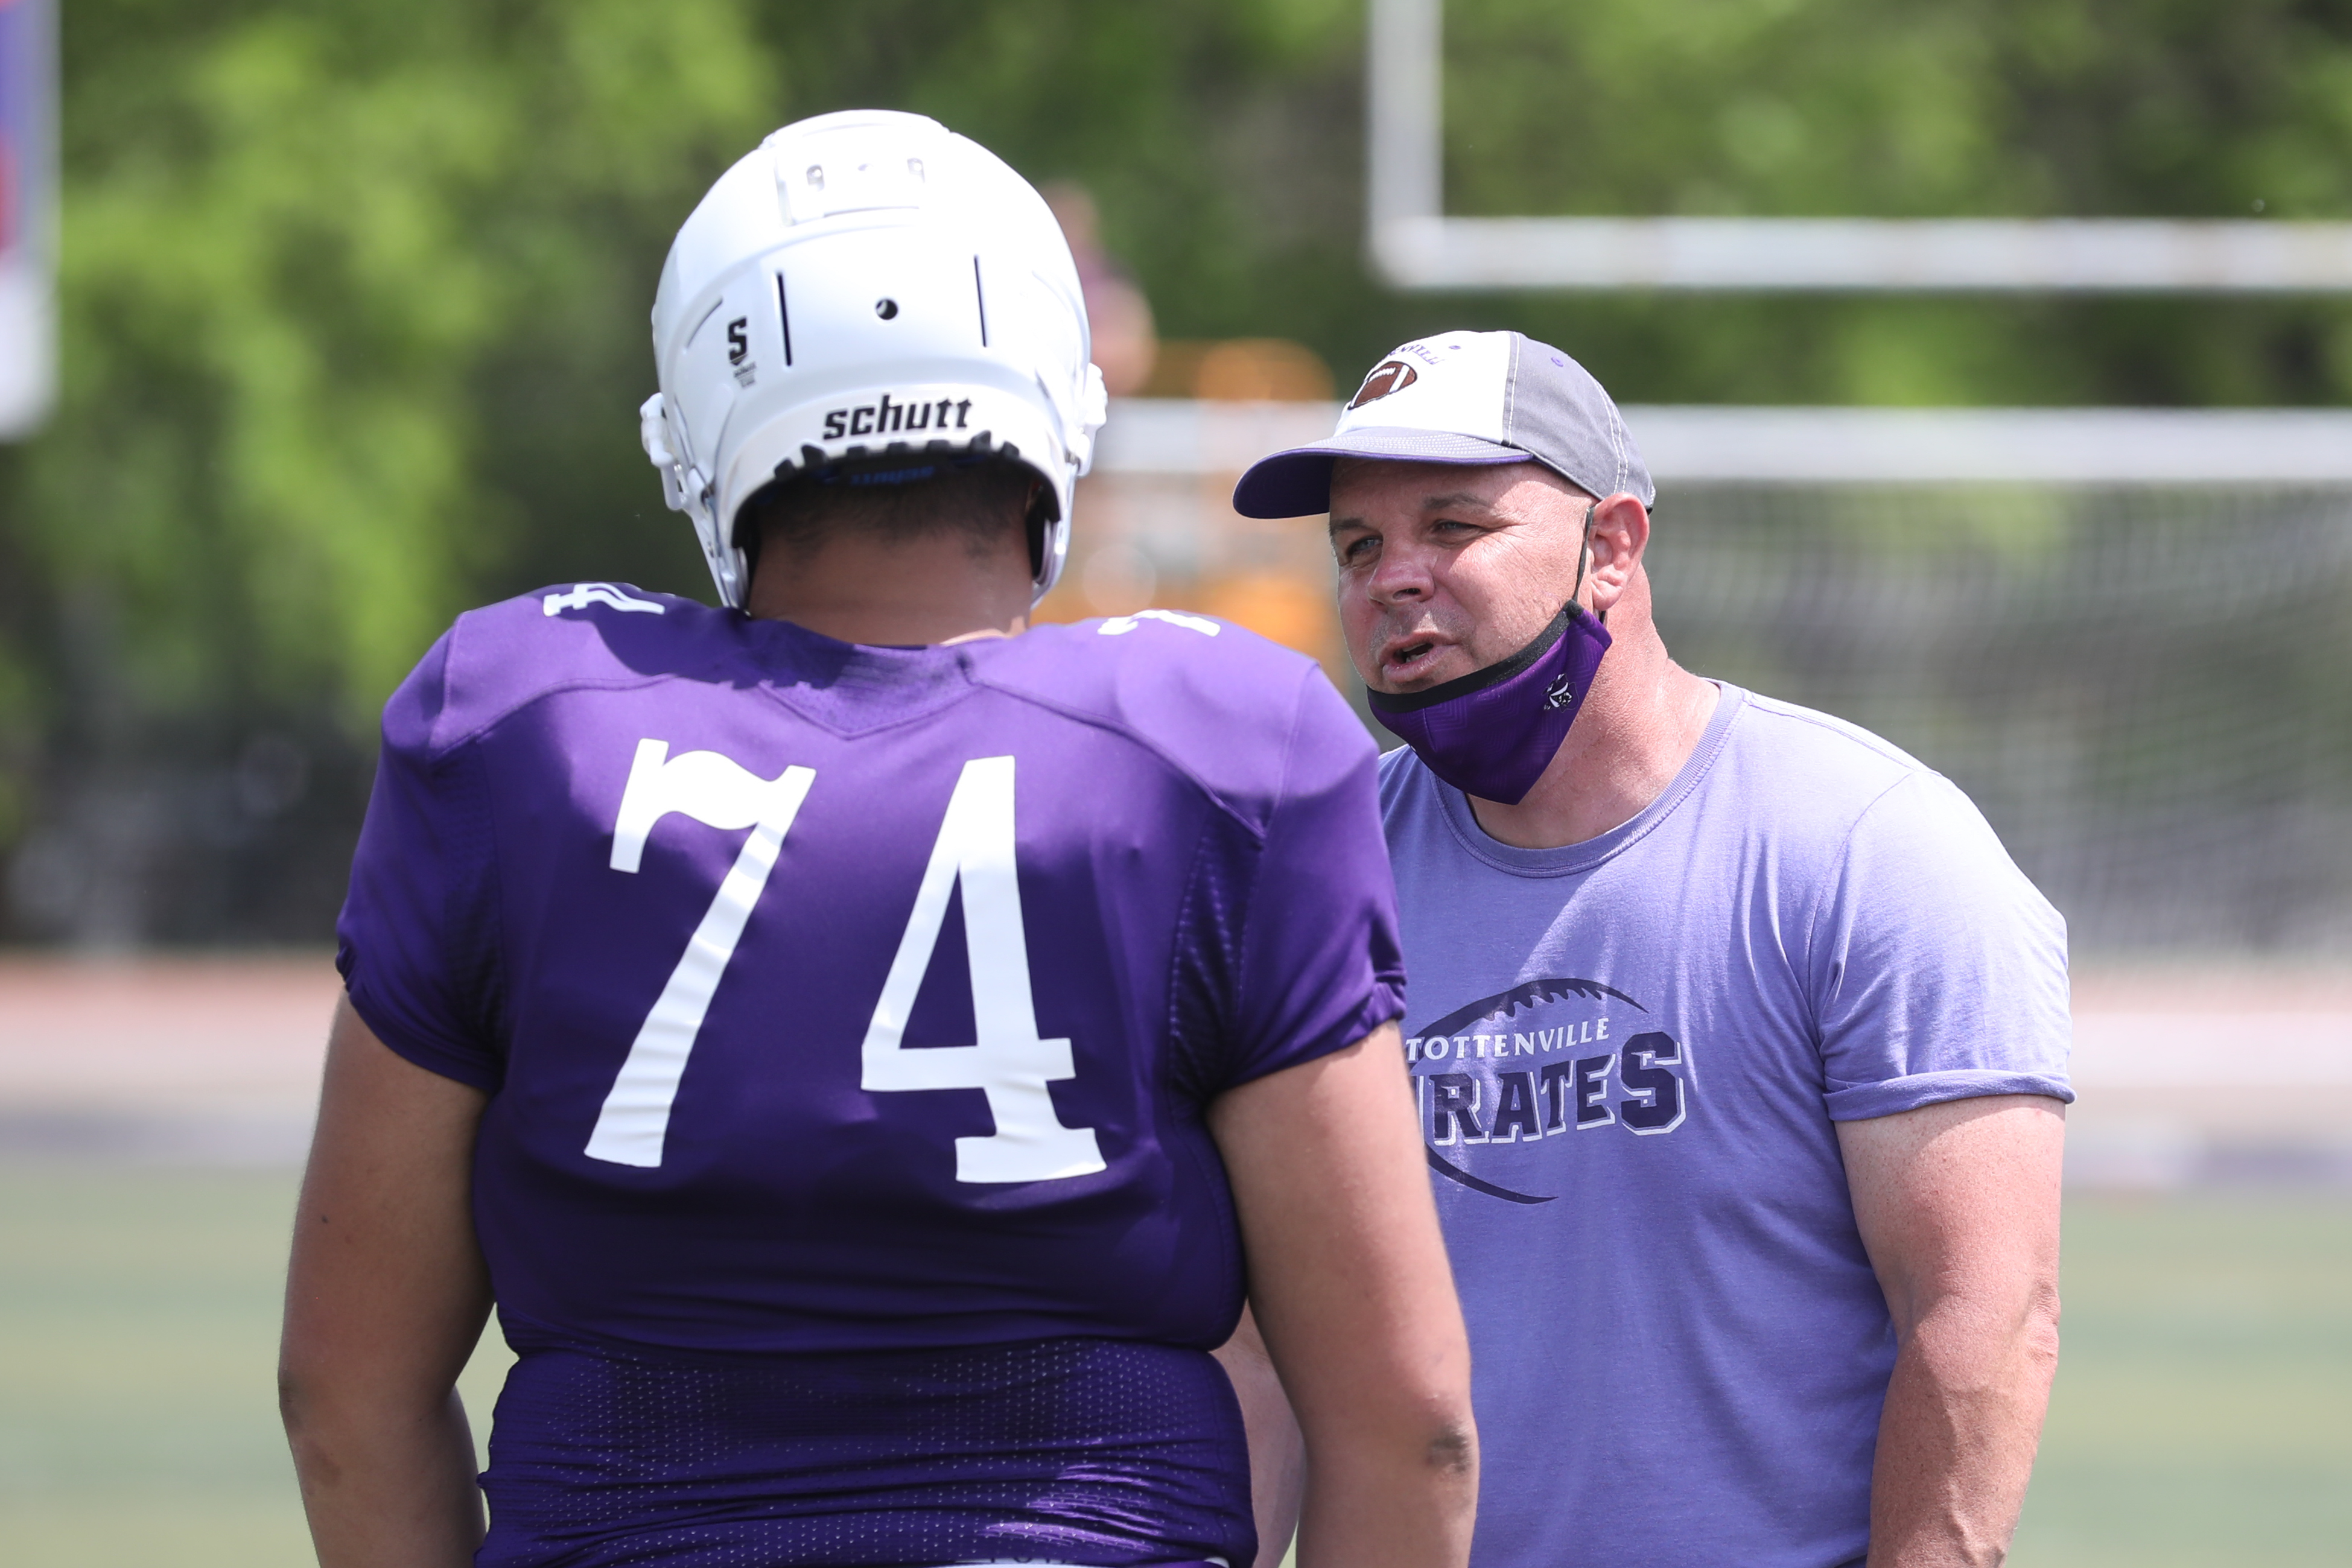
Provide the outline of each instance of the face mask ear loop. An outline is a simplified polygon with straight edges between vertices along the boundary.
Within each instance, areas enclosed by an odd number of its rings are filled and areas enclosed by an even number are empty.
[[[1589,503],[1586,517],[1583,521],[1577,577],[1571,590],[1571,602],[1580,591],[1589,559],[1593,518],[1599,502],[1595,500]],[[1606,611],[1597,612],[1600,624],[1606,625]]]

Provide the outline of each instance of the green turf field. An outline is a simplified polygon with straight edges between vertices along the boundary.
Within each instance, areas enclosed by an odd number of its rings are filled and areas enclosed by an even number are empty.
[[[63,1166],[0,1167],[0,1563],[34,1568],[291,1568],[313,1563],[274,1405],[276,1336],[295,1177],[289,1173],[131,1171]],[[493,1335],[469,1372],[465,1396],[480,1437],[507,1355]]]
[[[142,1172],[57,1166],[0,1168],[0,1562],[42,1568],[275,1568],[310,1561],[272,1406],[271,1377],[282,1244],[293,1183],[284,1173]],[[2068,1210],[2065,1359],[2037,1480],[2012,1562],[2021,1567],[2261,1563],[2266,1568],[2352,1563],[2352,1201],[2245,1194],[2147,1200],[2081,1199]],[[467,1393],[479,1423],[502,1356],[481,1358]]]

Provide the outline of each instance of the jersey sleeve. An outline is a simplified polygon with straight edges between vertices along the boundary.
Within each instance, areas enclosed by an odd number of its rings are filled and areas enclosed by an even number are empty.
[[[488,803],[471,747],[436,754],[433,731],[446,698],[449,638],[445,635],[394,695],[385,708],[377,774],[354,857],[349,894],[338,923],[338,965],[355,1011],[390,1049],[421,1067],[493,1093],[502,1080],[503,1057],[496,1046],[494,880]]]
[[[1279,792],[1270,815],[1242,939],[1229,1086],[1337,1051],[1402,1013],[1404,978],[1393,882],[1378,811],[1376,750],[1360,721],[1319,673],[1310,671],[1301,684]]]
[[[1910,774],[1876,799],[1856,822],[1813,924],[1811,977],[1830,1117],[1837,1122],[1874,1118],[1944,1101],[1990,1095],[2035,1094],[2073,1101],[2067,1071],[2071,1030],[2064,921],[2017,868],[1973,804],[1948,779],[1925,772]]]

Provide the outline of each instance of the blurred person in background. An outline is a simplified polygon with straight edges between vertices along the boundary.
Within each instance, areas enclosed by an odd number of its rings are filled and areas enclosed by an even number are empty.
[[[1417,1146],[1396,1024],[1402,996],[1371,746],[1309,661],[1200,617],[1026,626],[1065,559],[1071,493],[1104,412],[1070,254],[1038,193],[985,151],[915,115],[850,112],[786,127],[721,178],[677,237],[654,310],[661,392],[643,410],[646,449],[702,541],[724,608],[600,582],[548,591],[464,615],[394,696],[340,934],[345,983],[292,1252],[281,1376],[286,1420],[320,1562],[357,1564],[940,1564],[979,1562],[1245,1568],[1256,1551],[1242,1409],[1289,1392],[1313,1462],[1301,1562],[1453,1568],[1465,1562],[1477,1473],[1465,1337]],[[514,1351],[481,1482],[454,1384],[493,1304]],[[1245,1289],[1269,1351],[1230,1352]]]
[[[1644,562],[1654,487],[1608,393],[1565,353],[1512,332],[1456,332],[1405,344],[1372,369],[1328,441],[1262,460],[1237,485],[1236,509],[1267,518],[1328,513],[1346,641],[1375,715],[1408,744],[1383,758],[1381,792],[1415,1002],[1405,1045],[1472,1345],[1485,1460],[1475,1563],[1484,1568],[1933,1565],[1999,1562],[2019,1516],[2055,1364],[2060,1170],[2069,1032],[2064,926],[1954,785],[1880,738],[1835,719],[1683,671],[1659,638]]]

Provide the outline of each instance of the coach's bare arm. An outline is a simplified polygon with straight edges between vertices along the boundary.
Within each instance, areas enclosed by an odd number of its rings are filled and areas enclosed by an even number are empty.
[[[1230,1090],[1211,1107],[1210,1123],[1231,1175],[1249,1268],[1253,1314],[1305,1436],[1307,1479],[1298,1540],[1299,1568],[1458,1568],[1467,1562],[1478,1475],[1467,1341],[1432,1197],[1399,1039],[1391,1024],[1343,1051]]]
[[[1280,1568],[1297,1527],[1305,1472],[1305,1450],[1297,1421],[1252,1314],[1245,1305],[1234,1335],[1213,1354],[1232,1381],[1243,1417],[1247,1442],[1251,1490],[1259,1547],[1255,1568]]]
[[[1881,1422],[1873,1477],[1869,1568],[1926,1568],[2000,1563],[2005,1557],[2025,1494],[2058,1355],[2059,1206],[2064,1108],[2052,1098],[2015,1095],[1956,1100],[1887,1117],[1838,1124],[1857,1221],[1889,1307],[1900,1346]]]
[[[488,1281],[473,1230],[469,1202],[471,1156],[485,1095],[413,1064],[383,1045],[344,1001],[339,1008],[330,1040],[319,1124],[298,1208],[279,1365],[280,1405],[319,1560],[324,1568],[466,1568],[485,1534],[472,1440],[454,1386],[480,1334],[490,1303]]]

